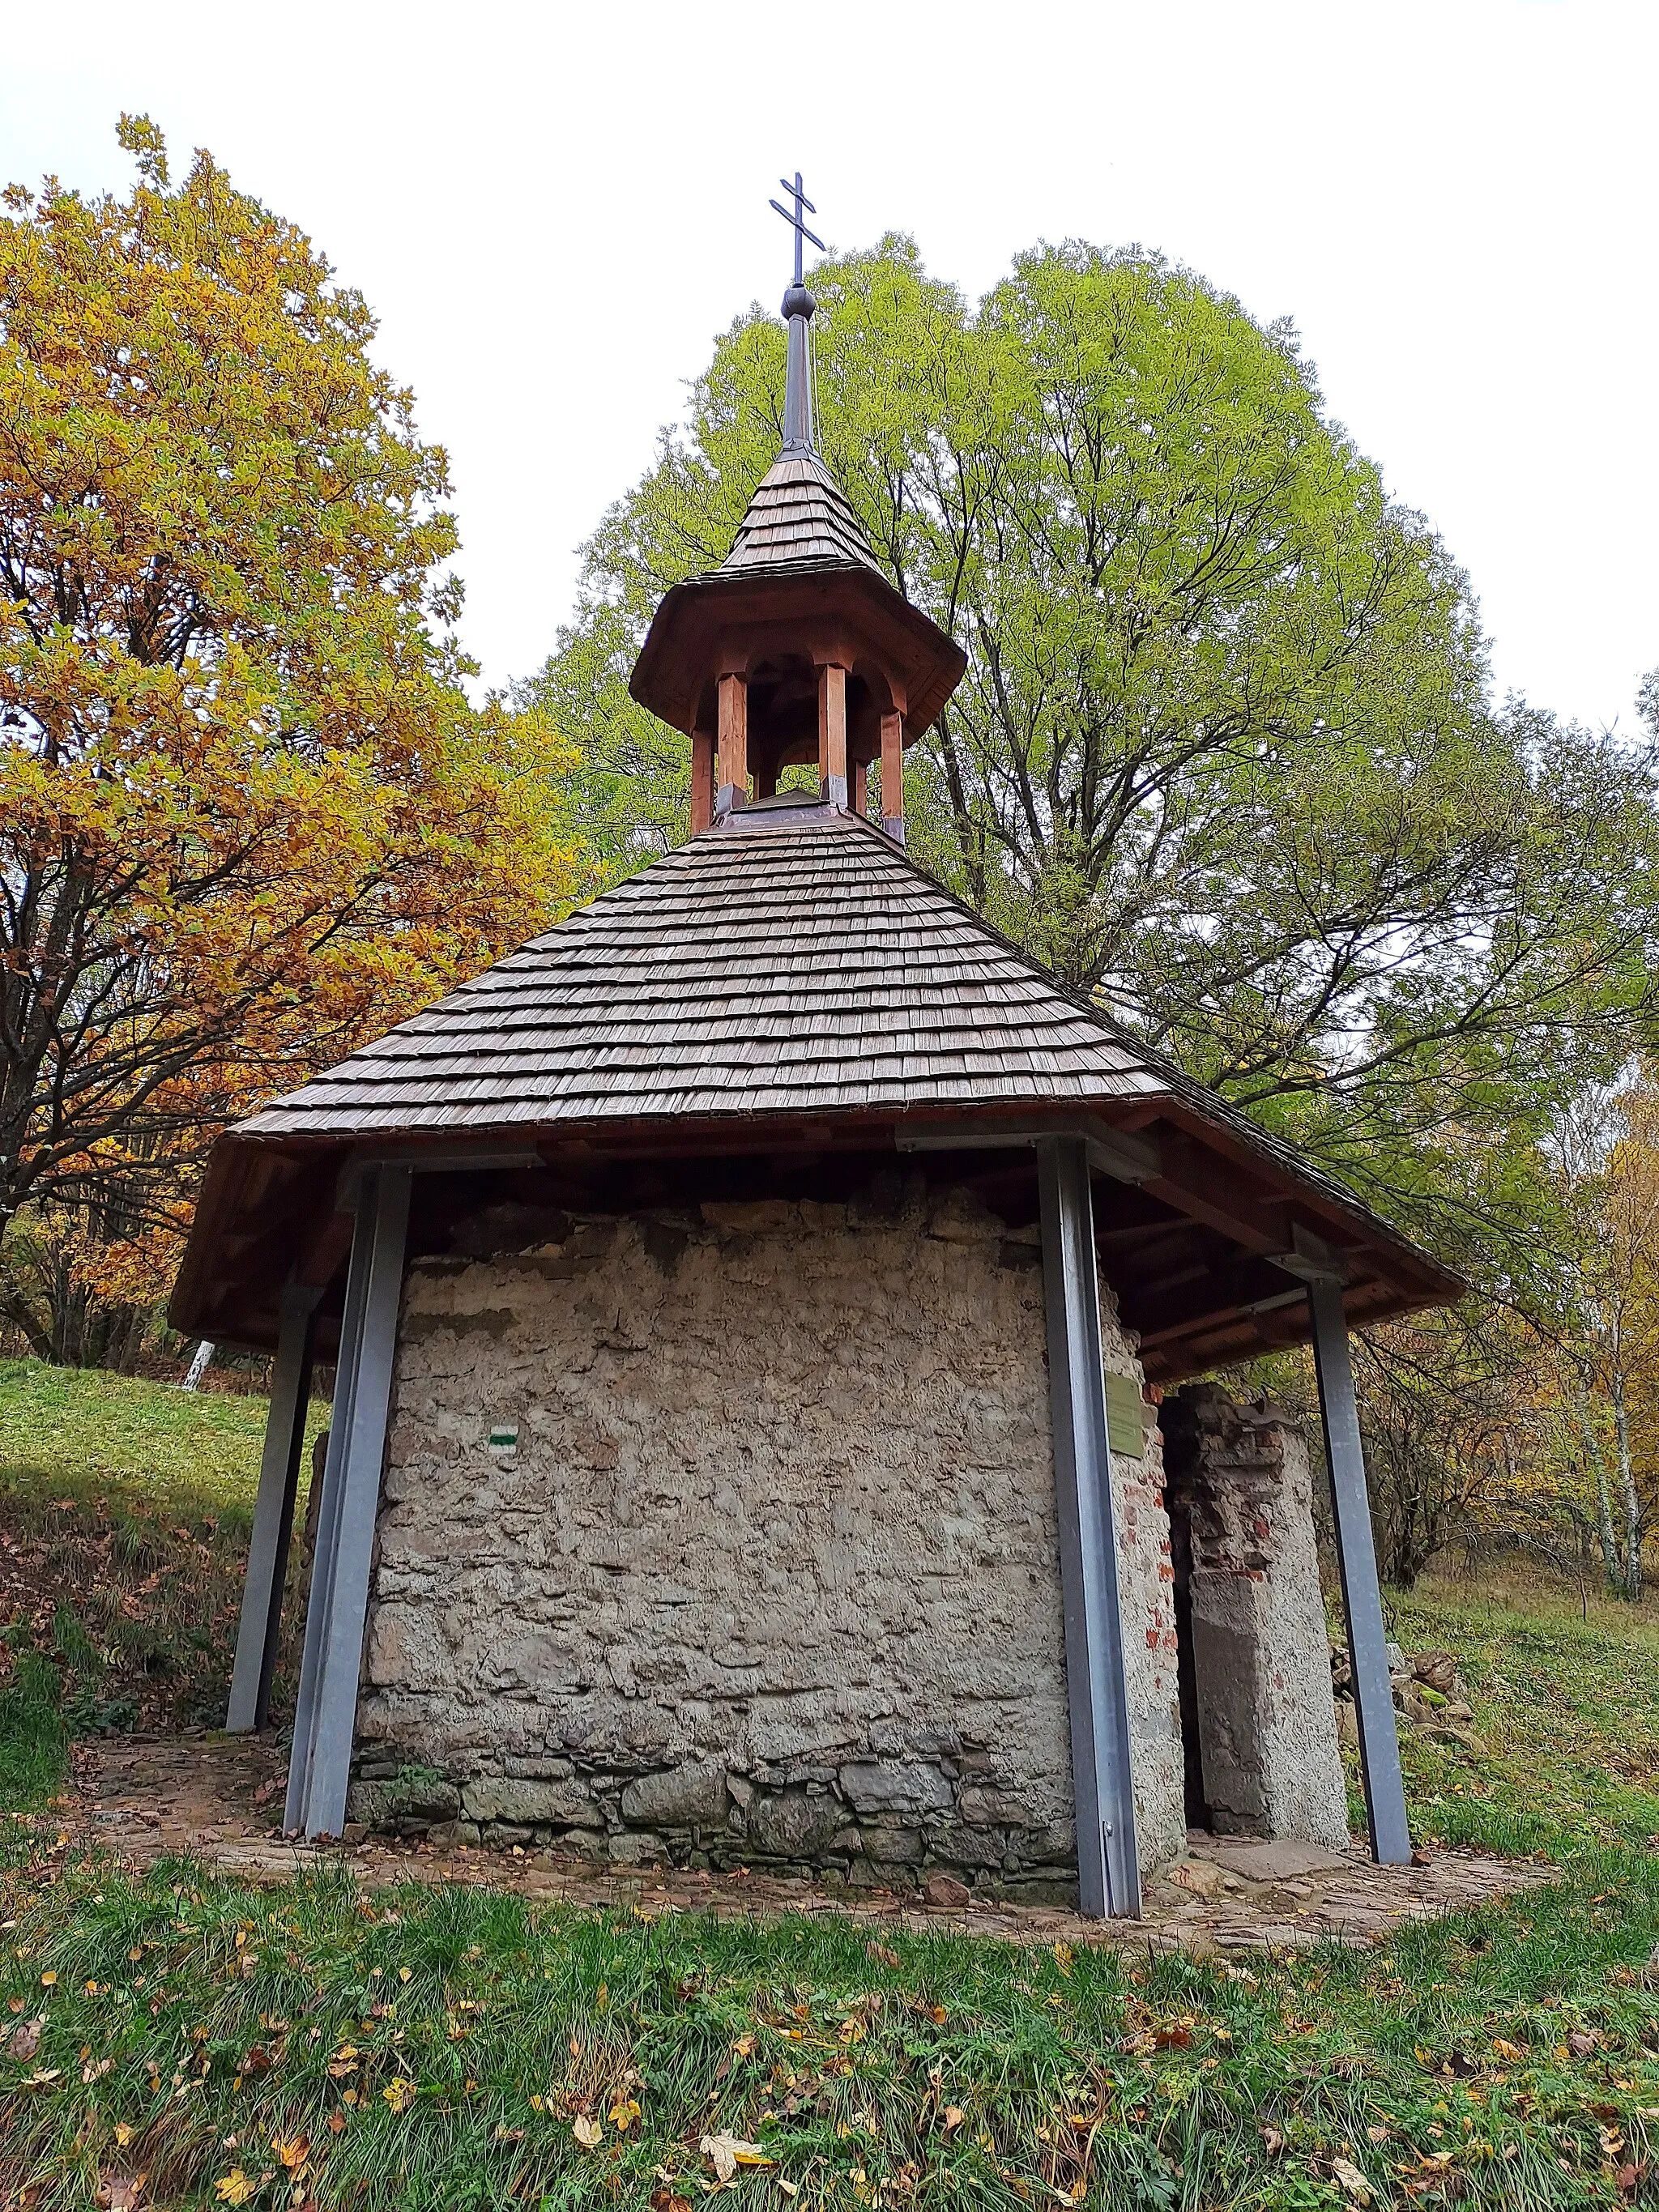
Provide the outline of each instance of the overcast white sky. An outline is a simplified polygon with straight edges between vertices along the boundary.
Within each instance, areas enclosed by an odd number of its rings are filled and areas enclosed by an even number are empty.
[[[1292,316],[1334,410],[1468,568],[1483,608],[1498,684],[1591,722],[1630,722],[1637,680],[1659,660],[1659,418],[1655,410],[1655,98],[1659,13],[1652,0],[1097,0],[988,7],[982,1],[714,0],[600,5],[213,0],[83,0],[71,10],[10,9],[0,43],[0,173],[125,189],[132,172],[112,137],[122,108],[150,112],[179,159],[205,143],[244,186],[306,227],[381,316],[380,357],[418,393],[421,428],[453,453],[468,591],[465,638],[496,682],[539,665],[568,609],[580,540],[642,465],[719,329],[757,296],[774,304],[787,276],[788,235],[766,204],[781,171],[801,167],[832,246],[866,245],[890,227],[914,233],[931,268],[978,295],[1038,237],[1155,244],[1234,292],[1257,317]]]

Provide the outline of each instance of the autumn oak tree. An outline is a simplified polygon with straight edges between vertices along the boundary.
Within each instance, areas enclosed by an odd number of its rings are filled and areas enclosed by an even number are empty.
[[[459,604],[446,455],[416,435],[410,395],[370,360],[373,316],[300,232],[234,188],[205,153],[173,186],[161,137],[143,118],[121,125],[141,173],[130,198],[87,199],[49,179],[37,195],[13,186],[0,227],[0,1272],[7,1316],[47,1356],[73,1356],[60,1316],[31,1298],[23,1257],[46,1226],[71,1227],[80,1275],[100,1265],[137,1297],[161,1286],[205,1142],[251,1100],[298,1081],[552,919],[577,881],[543,723],[471,708],[448,627]]]

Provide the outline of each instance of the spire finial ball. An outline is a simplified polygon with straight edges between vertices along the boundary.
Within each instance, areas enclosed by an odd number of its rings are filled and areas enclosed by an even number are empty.
[[[815,313],[816,303],[812,295],[803,285],[791,285],[782,299],[781,312],[786,321],[799,316],[810,319]]]

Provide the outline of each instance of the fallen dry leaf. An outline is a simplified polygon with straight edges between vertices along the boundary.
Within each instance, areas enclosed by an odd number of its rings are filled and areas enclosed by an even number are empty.
[[[216,2196],[220,2202],[234,2206],[245,2205],[255,2193],[257,2185],[242,2168],[239,2166],[220,2179],[216,2187]]]
[[[9,2039],[9,2049],[13,2058],[23,2061],[32,2058],[37,2051],[45,2023],[43,2018],[36,2017],[16,2027]]]
[[[769,2166],[775,2163],[762,2146],[724,2133],[702,2136],[699,2148],[714,2166],[718,2179],[723,2184],[731,2181],[738,2165],[755,2166]]]
[[[395,2114],[401,2114],[406,2112],[416,2100],[416,2093],[414,2084],[406,2079],[400,2077],[387,2084],[381,2095]]]
[[[1283,2150],[1285,2139],[1281,2132],[1273,2126],[1264,2126],[1261,2131],[1265,2148],[1269,2154],[1275,2155]]]
[[[963,2109],[952,2105],[945,2106],[943,2116],[945,2130],[948,2134],[963,2125],[966,2116]]]
[[[1566,2039],[1567,2047],[1573,2056],[1581,2058],[1588,2057],[1599,2047],[1600,2037],[1594,2032],[1576,2031],[1569,2033]]]
[[[310,2148],[309,2137],[301,2136],[291,2139],[272,2136],[270,2148],[282,2166],[292,2172],[304,2164]]]
[[[109,2212],[137,2212],[147,2177],[141,2173],[134,2176],[107,2175],[101,2180],[94,2192],[95,2202]]]
[[[586,2114],[579,2114],[572,2124],[572,2132],[574,2138],[584,2148],[591,2150],[598,2147],[603,2137],[603,2124]]]
[[[1376,2192],[1363,2173],[1345,2157],[1334,2157],[1331,2162],[1334,2175],[1346,2194],[1361,2207],[1367,2207],[1374,2203]]]

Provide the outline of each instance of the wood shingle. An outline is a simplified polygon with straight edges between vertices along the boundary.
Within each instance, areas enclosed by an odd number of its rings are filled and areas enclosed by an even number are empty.
[[[782,453],[757,489],[720,573],[787,569],[804,565],[861,565],[879,574],[881,570],[849,501],[815,453],[794,449]]]
[[[700,1116],[1100,1100],[1166,1091],[1168,1083],[1126,1036],[1073,999],[921,872],[887,836],[856,817],[787,801],[756,806],[668,855],[436,1003],[240,1125],[247,1136],[361,1135]]]

